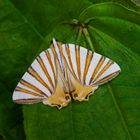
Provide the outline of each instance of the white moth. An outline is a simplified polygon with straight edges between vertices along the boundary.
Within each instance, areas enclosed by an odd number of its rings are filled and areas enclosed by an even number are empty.
[[[13,101],[17,103],[26,104],[30,104],[35,103],[42,102],[47,105],[52,106],[57,106],[59,109],[63,107],[68,105],[72,98],[79,101],[87,101],[90,95],[92,95],[99,85],[103,84],[111,80],[117,76],[121,70],[119,66],[114,62],[108,58],[105,57],[99,54],[94,52],[94,53],[87,49],[74,44],[62,44],[57,42],[53,38],[50,48],[40,53],[40,54],[33,62],[26,73],[25,73],[15,89],[13,95]]]

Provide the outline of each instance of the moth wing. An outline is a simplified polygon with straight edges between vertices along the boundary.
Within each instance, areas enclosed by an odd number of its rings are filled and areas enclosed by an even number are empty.
[[[86,101],[90,98],[88,97],[94,93],[94,91],[99,87],[97,86],[93,86],[86,83],[86,77],[88,70],[89,64],[90,66],[90,61],[92,57],[92,52],[84,48],[77,45],[71,44],[64,44],[62,45],[63,51],[63,57],[64,55],[66,61],[68,65],[69,70],[68,71],[70,80],[69,84],[70,86],[70,90],[72,97],[75,100],[82,101]]]
[[[64,55],[67,61],[69,67],[72,72],[80,83],[84,85],[95,85],[97,86],[105,83],[111,80],[117,76],[121,70],[118,64],[114,62],[110,59],[104,56],[94,52],[94,53],[91,51],[87,49],[74,44],[63,44],[62,46]]]
[[[13,96],[13,101],[17,103],[25,104],[29,104],[41,102],[44,100],[42,99],[49,98],[47,97],[51,96],[52,92],[54,92],[55,82],[55,78],[56,70],[54,62],[54,58],[51,49],[47,49],[49,50],[44,51],[36,58],[28,69],[28,70],[23,76],[19,82],[17,86],[14,91]]]
[[[83,65],[81,65],[82,61],[81,58],[84,59],[79,55],[81,55],[80,52],[81,47],[77,46],[74,44],[62,44],[63,54],[70,70],[74,76],[78,81],[82,82],[82,70],[81,70]],[[84,52],[83,57],[87,54],[84,54],[87,52]]]
[[[114,78],[119,74],[121,70],[118,64],[116,63],[112,60],[104,56],[97,53],[93,53],[93,57],[91,61],[91,64],[90,64],[86,78],[86,83],[88,83],[90,85],[100,85],[105,83],[113,79]]]

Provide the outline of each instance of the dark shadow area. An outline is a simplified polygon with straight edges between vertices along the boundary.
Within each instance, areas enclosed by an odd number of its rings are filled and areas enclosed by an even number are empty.
[[[0,140],[4,140],[3,136],[0,135]]]

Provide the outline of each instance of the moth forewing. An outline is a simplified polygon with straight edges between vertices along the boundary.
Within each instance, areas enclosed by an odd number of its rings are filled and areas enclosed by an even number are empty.
[[[24,74],[14,91],[13,96],[13,101],[19,103],[24,104],[29,104],[33,103],[42,102],[42,100],[51,96],[52,92],[53,92],[55,83],[54,82],[54,76],[55,75],[51,74],[52,70],[52,68],[50,65],[49,61],[53,61],[52,59],[48,60],[48,59],[46,56],[44,50],[33,62],[26,73]]]
[[[121,70],[118,64],[109,59],[106,65],[103,66],[97,74],[96,76],[91,83],[91,84],[96,85],[101,85],[107,83],[107,82],[112,80],[113,79],[118,75],[120,75],[118,74],[122,71]],[[110,64],[108,63],[111,62]]]

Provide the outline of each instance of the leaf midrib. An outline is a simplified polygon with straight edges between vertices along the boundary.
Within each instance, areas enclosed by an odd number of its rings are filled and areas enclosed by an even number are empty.
[[[125,124],[127,124],[121,111],[120,107],[117,102],[112,89],[110,84],[108,83],[107,85],[108,89],[111,94],[113,101],[117,110],[119,114],[123,125],[125,130],[126,130],[126,131],[128,135],[130,140],[132,140],[132,137],[130,133],[127,125]]]

